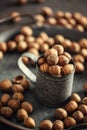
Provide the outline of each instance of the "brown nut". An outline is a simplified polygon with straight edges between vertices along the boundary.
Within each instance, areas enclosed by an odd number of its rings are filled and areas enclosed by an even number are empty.
[[[47,57],[47,61],[49,65],[57,65],[58,61],[58,56],[54,55],[56,54],[52,54]]]
[[[69,63],[71,61],[72,57],[70,54],[71,53],[65,52],[62,54],[67,57],[69,59]]]
[[[20,34],[16,35],[14,39],[17,43],[21,41],[24,41],[25,37],[23,34]]]
[[[50,120],[46,120],[42,121],[39,125],[39,129],[42,130],[52,130],[53,124]]]
[[[7,44],[4,42],[0,42],[0,51],[4,52],[3,53],[7,52]]]
[[[40,50],[41,52],[45,52],[49,49],[49,45],[46,43],[44,43],[44,44],[40,46]]]
[[[22,85],[18,84],[14,84],[12,87],[12,91],[13,93],[18,92],[19,92],[23,93],[24,91],[24,89]]]
[[[82,112],[78,110],[79,111],[75,111],[72,115],[72,116],[77,122],[81,122],[83,120],[84,116]]]
[[[47,40],[47,45],[48,43],[49,47],[52,47],[55,43],[54,39],[51,37],[50,36]]]
[[[47,33],[43,32],[42,31],[39,35],[39,37],[40,37],[45,41],[49,40],[48,39],[48,37]]]
[[[15,92],[12,97],[12,98],[17,100],[17,99],[21,101],[25,100],[24,99],[24,95],[23,94],[19,92]]]
[[[76,20],[74,18],[71,18],[67,19],[69,23],[70,24],[75,27],[76,25]]]
[[[34,17],[37,22],[44,23],[45,19],[41,14],[36,14]]]
[[[0,110],[0,114],[5,117],[8,118],[12,116],[13,112],[13,110],[9,107],[2,107]]]
[[[81,13],[77,12],[76,11],[73,15],[74,18],[76,18],[74,19],[78,21],[81,17],[82,16]]]
[[[77,24],[79,25],[76,25],[75,29],[81,32],[84,32],[84,28],[81,24]]]
[[[72,17],[72,13],[67,11],[64,13],[64,17],[67,19],[73,18]]]
[[[28,65],[29,61],[29,58],[25,56],[22,57],[22,62],[26,65]]]
[[[78,72],[83,72],[85,69],[84,65],[80,62],[74,62],[75,64],[75,70],[78,74]]]
[[[78,108],[79,112],[80,110],[85,116],[87,113],[87,105],[83,104],[81,104]]]
[[[25,42],[26,40],[27,44],[35,42],[36,38],[35,40],[35,37],[31,36],[27,36],[26,38],[25,36]],[[36,40],[36,42],[37,42],[37,41]]]
[[[53,17],[49,17],[47,20],[47,23],[50,25],[56,25],[57,24],[57,20]]]
[[[11,17],[13,22],[17,22],[21,21],[22,18],[21,17],[19,12],[13,11],[15,12],[11,12],[9,16]]]
[[[87,123],[87,115],[86,115],[83,120],[84,123]]]
[[[29,52],[33,54],[38,57],[39,55],[39,53],[37,49],[35,48],[32,48],[28,49],[28,53]]]
[[[0,84],[0,89],[4,91],[8,91],[11,90],[12,84],[10,80],[6,79],[5,79],[1,81]]]
[[[26,79],[23,79],[21,82],[22,87],[23,85],[24,90],[31,88],[30,87],[30,81]]]
[[[86,105],[87,105],[87,97],[85,97],[82,99],[82,103]]]
[[[0,60],[2,60],[4,56],[3,52],[1,50],[0,52]]]
[[[62,11],[57,11],[55,15],[56,19],[63,18],[64,16],[64,12]]]
[[[36,125],[34,119],[30,117],[26,118],[24,120],[24,125],[29,128],[34,128]]]
[[[24,75],[18,75],[12,79],[13,83],[17,83],[17,84],[21,83],[22,80],[26,78],[25,77]]]
[[[14,41],[11,40],[7,42],[7,47],[9,51],[14,51],[17,47],[17,45],[15,41]]]
[[[68,23],[66,19],[64,18],[60,18],[58,21],[60,25],[66,26]]]
[[[58,65],[63,66],[67,65],[69,63],[69,59],[67,57],[63,55],[59,55],[59,58]]]
[[[17,112],[17,119],[21,121],[24,121],[24,119],[28,118],[28,114],[25,109],[19,109]]]
[[[61,44],[64,48],[65,49],[69,49],[71,47],[72,43],[69,39],[64,39],[64,40]]]
[[[70,51],[74,53],[79,53],[80,51],[80,45],[76,42],[72,42],[71,46],[70,47]]]
[[[17,110],[20,106],[20,101],[16,99],[10,99],[8,102],[8,106],[14,110]]]
[[[73,57],[73,58],[75,62],[79,62],[84,63],[85,61],[84,57],[80,54],[78,54]]]
[[[44,44],[44,39],[41,38],[43,37],[38,36],[40,37],[35,38],[35,40],[40,46]]]
[[[53,65],[55,66],[50,66],[49,69],[49,74],[50,74],[55,77],[55,76],[60,77],[61,75],[61,67],[57,65]]]
[[[64,66],[61,68],[62,75],[63,74],[64,75],[71,74],[74,70],[74,65],[72,64],[68,64]]]
[[[71,95],[71,100],[73,100],[77,102],[77,103],[81,102],[81,97],[78,95],[80,94],[74,93]]]
[[[27,43],[24,41],[19,41],[17,45],[17,50],[20,52],[24,52],[27,48]]]
[[[1,97],[1,101],[5,106],[7,104],[11,97],[9,94],[4,93]]]
[[[58,35],[55,36],[55,42],[58,44],[60,44],[64,42],[64,37],[63,36],[58,34]]]
[[[57,56],[58,54],[57,50],[53,48],[52,49],[48,49],[44,54],[44,57],[48,57],[49,55],[54,54]]]
[[[26,101],[24,101],[23,103],[22,101],[21,108],[22,108],[26,110],[28,112],[26,113],[31,113],[33,111],[33,107],[32,104]]]
[[[49,67],[48,63],[43,63],[45,64],[41,64],[39,68],[41,72],[43,72],[48,73],[49,71]]]
[[[31,36],[33,34],[33,30],[28,26],[23,26],[21,29],[21,33],[27,36]]]
[[[46,6],[42,8],[42,14],[45,16],[52,16],[53,14],[53,12],[51,8]]]
[[[57,119],[62,120],[68,116],[66,115],[68,115],[66,110],[62,108],[58,108],[56,109],[54,114]]]
[[[53,126],[53,130],[64,130],[64,123],[60,120],[56,120],[55,122],[54,120]]]
[[[64,124],[66,128],[72,127],[72,126],[76,125],[76,121],[73,117],[69,117],[69,116],[64,119]]]
[[[80,53],[86,60],[87,58],[87,49],[83,48],[84,49],[81,49]]]
[[[44,57],[40,57],[42,58],[39,58],[38,63],[38,65],[44,64],[46,60]]]
[[[84,38],[80,40],[79,43],[81,48],[86,48],[87,50],[87,39],[85,38]]]
[[[76,102],[72,100],[70,102],[65,105],[65,109],[66,109],[68,113],[71,113],[75,111],[78,107],[78,106],[77,102]]]
[[[86,92],[87,94],[87,81],[84,85],[83,89],[85,93]]]
[[[60,55],[64,53],[64,49],[62,45],[54,45],[53,48],[57,50],[59,56]]]

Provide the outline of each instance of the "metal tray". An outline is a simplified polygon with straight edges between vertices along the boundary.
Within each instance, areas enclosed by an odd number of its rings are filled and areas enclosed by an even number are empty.
[[[19,69],[17,63],[18,59],[20,55],[21,54],[17,53],[13,52],[15,53],[9,53],[5,55],[3,60],[1,61],[0,62],[0,81],[6,78],[11,79],[17,75],[22,74],[23,74]],[[53,118],[53,115],[55,108],[49,108],[45,107],[40,104],[39,103],[36,99],[34,95],[34,90],[32,89],[28,90],[30,91],[25,92],[25,98],[26,100],[31,101],[34,107],[34,111],[33,112],[30,116],[34,118],[36,122],[36,126],[33,130],[38,130],[38,126],[41,121],[45,119],[49,119]],[[55,36],[57,34],[61,34],[65,37],[75,41],[81,40],[79,39],[86,37],[87,39],[87,33],[83,33],[73,30],[71,30],[59,27],[33,27],[34,33],[35,37],[36,36],[42,31],[46,32],[50,36]],[[83,91],[83,86],[84,84],[87,80],[87,71],[86,69],[83,73],[79,74],[75,74],[74,80],[73,91],[79,93],[81,97],[87,96]],[[4,117],[0,116],[0,121],[15,128],[23,130],[32,130],[30,129],[23,126],[23,124],[18,122],[14,114],[10,119],[5,119]],[[0,42],[4,41],[8,41],[8,40],[13,38],[17,33],[19,33],[20,28],[16,27],[18,28],[8,30],[0,34]],[[87,124],[80,124],[82,125],[77,125],[67,130],[75,130],[77,129],[82,130],[86,130],[87,128]],[[2,93],[0,90],[0,97]],[[32,69],[35,71],[35,68]],[[31,85],[34,86],[34,84]],[[31,88],[33,88],[32,86]]]

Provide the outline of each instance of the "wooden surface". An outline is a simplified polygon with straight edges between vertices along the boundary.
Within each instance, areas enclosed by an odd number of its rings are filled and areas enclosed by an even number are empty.
[[[33,13],[40,12],[40,10],[41,10],[43,6],[47,6],[51,7],[54,11],[60,10],[73,12],[77,11],[82,13],[82,14],[87,16],[87,0],[45,0],[46,2],[39,4],[34,3],[33,0],[28,0],[32,2],[28,2],[28,4],[20,6],[16,4],[16,1],[18,0],[0,0],[0,19],[3,18],[8,17],[9,14],[13,11],[19,11],[21,13]],[[4,23],[5,24],[0,24],[0,32],[2,32],[12,27],[13,26],[12,24]],[[16,130],[4,124],[0,123],[0,129],[3,130]],[[23,24],[22,22],[19,24]]]

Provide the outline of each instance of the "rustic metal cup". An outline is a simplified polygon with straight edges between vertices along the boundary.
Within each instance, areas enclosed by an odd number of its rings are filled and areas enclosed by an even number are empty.
[[[19,58],[18,63],[19,68],[24,72],[24,73],[32,82],[36,83],[35,88],[35,93],[37,98],[40,102],[41,103],[47,106],[53,107],[59,105],[63,104],[71,95],[72,91],[73,81],[75,69],[71,72],[73,73],[64,76],[58,77],[54,77],[48,74],[41,72],[38,67],[38,60],[40,57],[38,58],[32,54],[28,52],[26,53],[25,53]],[[25,56],[33,60],[36,64],[37,76],[33,73],[32,72],[22,61],[22,57]],[[73,64],[74,64],[72,60],[71,62]]]

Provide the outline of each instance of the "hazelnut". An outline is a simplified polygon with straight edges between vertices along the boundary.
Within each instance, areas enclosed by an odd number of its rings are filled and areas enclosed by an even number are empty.
[[[28,118],[28,114],[25,109],[19,109],[17,112],[17,119],[21,121],[22,121],[27,118]]]
[[[77,102],[77,103],[81,102],[81,98],[77,93],[73,93],[71,96],[71,100],[73,100]]]
[[[26,110],[28,112],[26,113],[31,113],[33,111],[33,107],[31,103],[24,101],[23,103],[22,101],[21,108],[22,108]]]
[[[63,18],[64,16],[64,12],[62,11],[57,11],[55,15],[56,19]]]
[[[78,110],[79,111],[75,111],[72,115],[72,116],[77,122],[81,122],[83,120],[84,116],[82,112]]]
[[[19,34],[15,36],[14,40],[17,42],[24,41],[25,37],[23,34]]]
[[[82,99],[82,103],[86,105],[87,105],[87,97],[85,97]]]
[[[49,69],[49,74],[52,74],[50,75],[55,76],[60,77],[61,75],[61,67],[57,65],[53,65],[55,66],[50,66]]]
[[[46,120],[42,121],[39,125],[39,129],[42,130],[52,130],[53,124],[50,120]]]
[[[25,39],[25,40],[28,44],[31,43],[35,42],[35,37],[31,36],[27,36]]]
[[[74,62],[75,64],[75,71],[78,72],[83,72],[85,69],[84,65],[80,62]]]
[[[83,120],[84,123],[87,123],[87,115],[86,115]]]
[[[66,109],[68,113],[71,113],[75,111],[78,107],[78,106],[77,102],[76,102],[72,100],[70,102],[65,105],[65,109]]]
[[[33,34],[33,30],[28,26],[23,26],[21,29],[21,33],[27,36],[31,36]]]
[[[7,47],[9,51],[14,51],[16,49],[17,45],[15,41],[8,41],[7,43]]]
[[[42,14],[45,16],[52,16],[53,14],[53,12],[51,8],[46,6],[42,8]]]
[[[66,115],[68,115],[66,110],[62,108],[58,108],[56,109],[54,114],[57,119],[62,120],[68,116]]]
[[[86,91],[87,93],[87,81],[84,85],[84,89],[83,87],[85,93]]]
[[[58,34],[58,35],[55,36],[55,42],[58,44],[60,44],[64,42],[64,37],[63,36]]]
[[[72,13],[67,11],[64,13],[64,17],[67,19],[73,18],[72,17]]]
[[[65,39],[61,44],[65,49],[69,49],[71,47],[72,43],[69,39]]]
[[[8,106],[14,110],[17,110],[20,106],[20,101],[16,99],[10,99],[8,102]]]
[[[5,106],[7,104],[11,97],[9,94],[4,93],[1,97],[1,101]]]
[[[54,55],[56,54],[52,54],[47,57],[47,61],[49,65],[56,65],[58,62],[58,56]]]
[[[73,15],[73,17],[77,20],[79,20],[81,17],[82,16],[81,13],[77,12],[76,11]]]
[[[70,24],[68,22],[65,26],[66,28],[71,29],[74,27]]]
[[[48,63],[43,63],[45,64],[41,64],[39,68],[40,70],[41,71],[47,73],[49,72],[49,67]]]
[[[75,29],[81,32],[84,32],[84,27],[82,25],[78,24],[79,25],[76,25]]]
[[[38,65],[44,64],[45,63],[45,59],[46,58],[43,57],[39,58],[38,63]]]
[[[2,60],[4,56],[3,52],[1,50],[0,52],[0,60]]]
[[[39,55],[39,53],[37,49],[35,48],[32,48],[28,49],[28,53],[29,52],[33,54],[38,57]]]
[[[54,45],[53,48],[57,50],[58,54],[59,55],[63,54],[64,50],[63,46],[61,45]]]
[[[50,17],[47,19],[47,23],[50,25],[56,25],[57,23],[56,19],[54,17]]]
[[[12,97],[14,98],[12,99],[17,99],[21,101],[25,100],[24,99],[24,95],[23,94],[19,92],[15,92]]]
[[[7,52],[7,44],[4,42],[0,42],[0,51],[4,52],[3,53]]]
[[[9,107],[2,107],[0,110],[0,114],[5,117],[8,118],[12,116],[13,112],[13,110]]]
[[[63,55],[59,55],[59,58],[58,65],[63,66],[67,65],[69,63],[69,59],[67,57]]]
[[[0,102],[0,109],[1,109],[3,105],[1,101]]]
[[[83,16],[79,19],[79,22],[83,27],[87,27],[87,17]]]
[[[22,62],[26,65],[28,65],[29,61],[29,58],[25,56],[22,57]]]
[[[83,48],[87,48],[87,39],[85,38],[84,38],[80,40],[79,43],[80,47]]]
[[[13,93],[18,92],[19,92],[23,93],[24,91],[24,89],[22,85],[18,84],[14,84],[12,87],[12,91]]]
[[[61,70],[63,75],[71,74],[74,70],[74,65],[72,64],[68,64],[64,66],[61,68]]]
[[[28,79],[23,79],[21,82],[22,87],[23,85],[24,90],[28,89],[30,86],[30,81],[26,80]]]
[[[76,22],[74,18],[70,18],[68,19],[67,19],[70,24],[75,27],[76,26]]]
[[[33,45],[32,43],[28,43],[28,48],[37,48],[35,49],[39,50],[40,46],[37,42],[33,42]]]
[[[44,23],[45,19],[41,14],[36,14],[34,17],[37,22],[39,22]]]
[[[18,84],[21,83],[22,80],[26,78],[25,77],[24,75],[18,75],[12,79],[13,83],[17,84],[16,83]]]
[[[0,84],[0,89],[4,91],[6,91],[11,90],[12,84],[10,80],[6,79],[5,79],[1,81]]]
[[[24,41],[19,41],[17,46],[17,50],[20,52],[24,52],[27,48],[27,43]]]
[[[62,54],[67,57],[69,59],[69,63],[71,61],[72,57],[70,54],[71,53],[65,52]]]
[[[84,63],[85,61],[84,57],[80,54],[78,54],[73,57],[73,58],[75,62],[79,62]]]
[[[68,24],[67,20],[64,18],[60,18],[59,20],[59,24],[65,26]]]
[[[70,47],[70,51],[74,53],[76,53],[80,52],[80,45],[76,42],[72,42],[71,46]]]
[[[54,54],[57,56],[58,54],[57,50],[53,48],[52,49],[48,49],[44,54],[44,57],[48,57],[49,55]]]
[[[34,119],[30,117],[26,118],[24,120],[24,125],[29,128],[34,128],[36,124],[35,123]]]
[[[44,44],[44,39],[41,39],[43,38],[39,36],[39,38],[38,36],[35,40],[40,46]]]
[[[47,45],[48,43],[49,47],[52,47],[55,43],[54,39],[51,37],[50,36],[47,40]]]
[[[82,112],[83,114],[87,114],[87,105],[83,104],[81,104],[78,108],[78,110]]]
[[[86,60],[87,58],[87,49],[83,48],[84,49],[81,49],[80,53]]]
[[[55,122],[54,120],[53,126],[53,130],[64,130],[64,123],[60,120],[56,120]]]
[[[76,121],[73,117],[69,117],[69,116],[64,119],[64,124],[66,128],[72,127],[72,126],[76,125]]]
[[[15,12],[11,12],[9,16],[11,17],[13,22],[20,22],[22,18],[21,17],[19,12],[13,11]]]
[[[40,50],[41,52],[45,52],[49,49],[49,45],[46,43],[44,43],[41,47],[40,45]]]
[[[39,35],[39,37],[40,37],[45,41],[49,40],[48,39],[48,37],[47,33],[43,32],[42,31]]]

